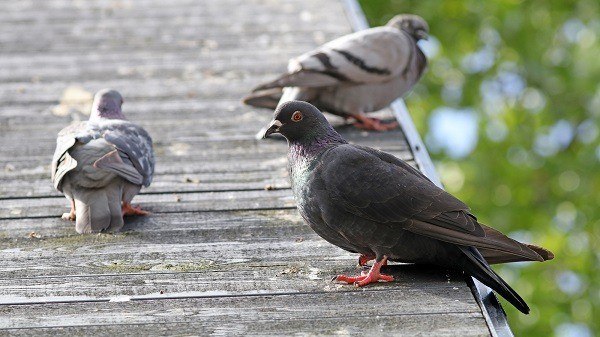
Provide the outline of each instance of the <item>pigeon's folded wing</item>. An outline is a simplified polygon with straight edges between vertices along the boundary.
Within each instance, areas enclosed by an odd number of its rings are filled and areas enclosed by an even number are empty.
[[[142,128],[130,122],[121,122],[113,125],[105,130],[103,134],[104,139],[115,146],[124,163],[130,163],[139,173],[143,177],[142,182],[145,187],[149,186],[152,180],[154,169],[154,156],[152,146],[152,140],[146,131]]]
[[[259,86],[254,90],[263,90],[278,87],[321,87],[347,83],[361,84],[386,82],[407,72],[413,58],[417,57],[418,49],[415,41],[404,32],[390,27],[377,27],[344,36],[291,60],[288,67],[288,72],[275,80]]]
[[[390,155],[376,150],[350,145],[343,145],[331,149],[323,154],[319,173],[332,203],[349,213],[376,222],[397,225],[410,232],[454,244],[497,250],[535,260],[543,261],[542,257],[528,247],[497,232],[485,231],[464,203],[438,187],[406,163]]]
[[[110,171],[122,177],[132,183],[136,185],[143,185],[143,176],[137,170],[127,155],[122,152],[118,150],[113,150],[100,158],[93,163],[94,167],[108,171]]]
[[[77,166],[77,161],[69,155],[68,151],[77,141],[76,135],[80,132],[85,129],[86,122],[77,122],[66,127],[59,132],[57,139],[57,143],[51,166],[51,177],[54,187],[61,192],[61,184],[62,180],[66,174]]]

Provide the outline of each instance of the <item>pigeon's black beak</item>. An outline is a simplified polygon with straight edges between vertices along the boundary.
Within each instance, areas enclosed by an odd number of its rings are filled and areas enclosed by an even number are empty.
[[[280,121],[275,119],[269,124],[260,131],[259,132],[256,136],[257,139],[265,139],[269,137],[269,135],[273,134],[274,133],[278,133],[280,128],[282,124]]]
[[[419,38],[417,39],[428,40],[428,35],[427,31],[420,29],[418,30],[416,30],[415,35]]]

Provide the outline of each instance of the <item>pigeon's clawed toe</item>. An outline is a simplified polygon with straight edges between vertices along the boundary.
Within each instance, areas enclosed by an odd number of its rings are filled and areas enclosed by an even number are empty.
[[[129,203],[123,202],[122,208],[122,212],[123,216],[143,216],[148,215],[151,213],[148,211],[143,210],[140,206],[134,206]]]
[[[356,119],[354,126],[360,129],[371,131],[389,131],[397,128],[399,125],[398,121],[384,122],[377,118],[367,117],[363,115],[352,115],[353,118]]]
[[[75,221],[76,219],[76,215],[74,210],[71,211],[67,213],[63,213],[61,217],[64,220]]]
[[[70,206],[71,204],[70,212],[66,213],[63,213],[61,217],[64,220],[74,221],[76,220],[75,201],[72,199],[70,199]]]
[[[393,276],[380,273],[381,267],[387,265],[387,258],[384,257],[381,261],[376,261],[373,265],[368,272],[362,272],[360,276],[351,277],[344,275],[339,275],[334,279],[339,282],[343,282],[349,284],[353,284],[358,287],[361,287],[373,283],[380,282],[378,281],[390,282],[394,280]]]

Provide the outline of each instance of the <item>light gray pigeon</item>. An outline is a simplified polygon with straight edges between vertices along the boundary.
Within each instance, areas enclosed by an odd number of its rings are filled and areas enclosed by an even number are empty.
[[[396,99],[403,96],[415,85],[422,75],[427,64],[426,57],[417,45],[418,40],[427,38],[429,29],[427,23],[420,16],[404,14],[396,16],[388,22],[386,26],[373,28],[353,33],[334,40],[289,61],[287,73],[272,81],[256,87],[251,94],[243,99],[244,103],[249,105],[274,109],[282,97],[283,89],[286,88],[286,98],[280,101],[299,100],[310,102],[322,110],[338,115],[356,120],[355,126],[366,129],[384,131],[397,127],[397,123],[384,123],[374,118],[366,117],[365,113],[380,110],[387,107]]]
[[[360,263],[375,259],[369,272],[356,277],[338,276],[336,280],[362,286],[382,280],[391,282],[394,277],[380,273],[380,269],[388,260],[409,263],[431,264],[460,270],[476,278],[496,291],[522,312],[529,313],[528,305],[503,279],[492,270],[489,264],[519,261],[547,261],[555,256],[546,249],[511,239],[494,229],[478,222],[467,205],[434,184],[420,172],[401,160],[387,153],[363,146],[349,144],[331,126],[318,109],[306,102],[292,101],[280,105],[275,112],[274,119],[265,130],[265,138],[273,133],[281,133],[288,141],[288,156],[292,189],[301,216],[317,234],[329,242],[343,249],[360,254]]]
[[[89,121],[75,123],[61,130],[58,135],[57,144],[52,163],[52,180],[55,188],[64,193],[71,204],[71,211],[62,215],[63,219],[75,220],[77,233],[90,233],[104,231],[118,231],[124,226],[123,215],[145,215],[149,213],[131,205],[132,198],[138,194],[142,186],[148,187],[152,180],[154,169],[154,156],[151,138],[144,129],[131,122],[127,121],[121,110],[123,98],[116,90],[104,89],[95,94]]]

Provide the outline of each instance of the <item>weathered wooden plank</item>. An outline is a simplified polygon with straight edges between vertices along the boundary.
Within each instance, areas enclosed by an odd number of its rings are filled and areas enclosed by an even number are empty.
[[[265,188],[289,188],[289,183],[285,167],[285,161],[281,160],[280,166],[263,167],[256,165],[245,165],[225,170],[221,166],[201,167],[198,171],[194,165],[165,168],[156,172],[154,180],[150,187],[141,191],[142,194],[149,193],[167,193],[200,192],[235,190],[255,190]],[[0,199],[35,197],[60,196],[61,194],[53,189],[49,176],[49,167],[43,166],[39,169],[20,171],[0,172]],[[417,167],[415,161],[407,161],[412,167]]]
[[[276,172],[286,166],[286,159],[282,158],[267,161],[257,158],[240,163],[239,160],[222,160],[204,163],[201,165],[184,161],[183,162],[165,163],[157,166],[155,175],[167,174],[181,174],[185,176],[187,174],[212,173],[216,175],[225,172],[257,172],[261,171]],[[41,162],[36,165],[26,162],[5,161],[0,167],[4,168],[0,173],[0,179],[28,179],[34,177],[50,177],[50,165],[49,167],[50,157],[47,161]],[[401,158],[405,155],[410,156],[405,152],[395,153],[395,155]],[[407,160],[409,164],[416,167],[415,162],[411,160]]]
[[[105,87],[117,87],[127,99],[127,105],[137,99],[152,100],[170,100],[174,101],[189,100],[199,96],[203,101],[215,97],[228,99],[239,103],[242,94],[261,82],[275,77],[278,70],[284,69],[287,59],[282,57],[277,68],[272,68],[268,71],[263,71],[261,67],[245,69],[229,69],[213,70],[199,69],[193,64],[199,60],[176,67],[170,64],[165,67],[171,67],[171,72],[177,72],[172,76],[168,76],[163,73],[157,74],[152,74],[153,68],[145,68],[140,64],[128,66],[124,66],[117,64],[106,68],[106,74],[101,77],[55,78],[51,81],[42,82],[35,74],[25,74],[22,81],[15,79],[0,84],[0,96],[8,105],[18,109],[20,104],[32,104],[32,108],[37,108],[36,103],[41,103],[42,107],[46,104],[57,104],[62,95],[64,90],[71,86],[77,86],[92,91]],[[144,80],[133,84],[132,75],[138,76],[145,75]],[[214,109],[219,108],[209,105],[205,105]]]
[[[62,58],[60,52],[53,58],[41,59],[30,66],[11,62],[12,59],[18,60],[19,57],[30,57],[25,53],[16,54],[2,62],[4,68],[0,72],[3,78],[10,79],[10,82],[4,82],[1,86],[15,85],[19,78],[23,78],[23,83],[39,83],[51,74],[54,81],[44,81],[49,84],[71,81],[72,75],[65,77],[54,76],[56,71],[50,72],[44,68],[52,67],[65,70],[72,74],[78,72],[99,73],[103,71],[115,78],[124,78],[128,75],[133,76],[141,74],[146,76],[148,80],[160,78],[169,79],[178,78],[184,82],[200,78],[207,80],[216,78],[220,75],[243,74],[247,77],[254,76],[262,76],[278,72],[287,62],[289,58],[316,47],[317,43],[306,41],[296,43],[286,50],[275,50],[264,46],[262,51],[251,53],[228,49],[211,51],[210,53],[221,55],[218,59],[205,52],[200,53],[195,49],[180,54],[159,50],[150,50],[133,55],[131,59],[124,59],[128,54],[126,50],[97,52],[93,53],[83,51],[75,57],[66,57],[71,55],[67,54]],[[107,77],[99,75],[101,77],[81,77],[79,81],[99,80]],[[261,59],[271,59],[274,64],[267,69]],[[179,71],[179,77],[168,78],[169,72]],[[226,67],[227,62],[230,66]]]
[[[4,31],[0,34],[0,42],[15,42],[15,36],[29,37],[31,33],[41,33],[43,37],[58,37],[71,38],[75,44],[84,43],[90,39],[101,38],[103,34],[109,33],[114,37],[126,39],[129,33],[132,37],[147,36],[160,39],[173,34],[188,36],[198,36],[198,30],[210,28],[210,31],[203,33],[202,36],[220,36],[235,33],[242,36],[249,33],[310,33],[316,30],[311,26],[313,18],[319,20],[327,18],[325,12],[332,7],[325,5],[322,12],[316,12],[310,16],[311,21],[301,19],[308,18],[300,13],[290,13],[274,16],[259,12],[261,8],[254,8],[255,14],[252,19],[260,22],[254,22],[248,19],[247,13],[240,12],[243,8],[227,13],[227,20],[216,18],[206,11],[196,11],[196,13],[187,13],[182,9],[172,17],[173,23],[166,26],[155,17],[147,15],[140,16],[129,15],[140,11],[124,13],[120,16],[103,17],[98,15],[84,15],[80,18],[72,18],[60,21],[47,22],[43,25],[33,24],[29,22],[13,21],[10,26],[19,30],[12,34]],[[343,24],[335,21],[326,21],[320,25],[318,31],[327,31],[338,32],[348,30]],[[191,6],[188,10],[193,11],[199,7]],[[289,23],[295,21],[295,26]],[[294,36],[302,36],[298,34]]]
[[[190,48],[172,49],[165,49],[153,52],[146,49],[142,50],[138,49],[128,51],[122,49],[109,52],[103,51],[89,51],[79,54],[65,53],[53,51],[29,56],[27,65],[22,60],[23,54],[6,54],[0,61],[0,66],[10,66],[19,69],[29,69],[34,70],[44,67],[98,67],[108,63],[114,67],[131,66],[137,66],[142,62],[152,64],[169,64],[174,63],[179,64],[183,69],[191,64],[197,64],[205,60],[216,58],[234,61],[241,57],[257,61],[266,58],[277,60],[282,64],[286,64],[286,56],[290,57],[304,52],[314,47],[317,43],[312,39],[307,39],[282,48],[273,48],[268,41],[261,45],[262,49],[249,52],[232,45],[218,46],[210,51],[198,52],[204,42],[201,40],[188,42]],[[8,68],[1,70],[8,73]],[[273,67],[270,72],[277,71]]]
[[[82,79],[91,78],[107,81],[117,78],[126,78],[137,81],[146,80],[150,78],[157,78],[165,80],[177,80],[184,81],[191,77],[201,78],[211,73],[226,73],[230,76],[236,76],[240,77],[247,74],[259,74],[272,71],[272,67],[262,64],[257,64],[257,60],[248,60],[240,57],[233,67],[231,62],[220,60],[215,60],[201,63],[197,66],[182,67],[181,65],[163,65],[151,66],[141,65],[134,67],[124,67],[122,68],[110,66],[91,68],[69,68],[65,69],[47,68],[41,69],[34,75],[26,71],[20,74],[18,73],[0,74],[0,79],[5,82],[49,82],[60,81],[64,83],[76,83]]]
[[[282,157],[271,160],[265,160],[261,158],[248,159],[241,163],[239,159],[226,158],[222,160],[217,160],[200,164],[190,161],[198,158],[181,159],[176,161],[166,162],[161,159],[160,164],[156,166],[155,174],[180,174],[203,173],[240,172],[271,171],[285,166],[286,160]],[[26,160],[0,159],[0,168],[4,168],[0,173],[0,177],[5,178],[40,176],[40,175],[49,177],[51,156],[46,159],[39,162],[31,162]]]
[[[362,314],[358,311],[354,317],[343,316],[317,317],[306,319],[297,319],[292,317],[280,320],[267,318],[262,318],[258,313],[254,319],[240,322],[233,320],[223,322],[215,319],[203,319],[199,321],[192,320],[167,323],[122,324],[116,325],[101,324],[81,326],[64,326],[53,328],[35,328],[3,330],[3,332],[15,336],[46,335],[64,334],[71,336],[86,336],[90,335],[99,336],[126,336],[169,335],[175,331],[182,335],[227,335],[260,336],[323,335],[378,335],[391,333],[395,336],[404,337],[420,336],[422,331],[426,331],[425,335],[445,337],[450,336],[476,337],[489,336],[489,332],[481,323],[481,316],[476,313],[468,313],[393,315],[387,314],[370,317]]]
[[[229,190],[250,190],[290,188],[288,174],[285,168],[281,167],[268,170],[235,172],[221,172],[217,175],[213,172],[195,172],[172,174],[159,172],[155,177],[151,186],[142,190],[141,194],[196,192],[224,191]],[[0,178],[0,199],[36,197],[61,196],[60,192],[56,191],[50,182],[49,173],[45,172],[40,174],[23,174]],[[416,167],[415,162],[408,162],[412,165]]]
[[[172,132],[161,130],[160,125],[144,125],[154,137],[157,160],[156,174],[181,173],[220,172],[231,170],[244,171],[268,170],[278,167],[285,167],[286,143],[280,140],[264,141],[254,141],[254,130],[240,132],[233,130],[227,133],[226,138],[221,138],[214,134],[197,133],[188,127],[193,121],[179,123],[175,123],[178,127],[166,127]],[[0,179],[37,175],[49,172],[49,166],[54,148],[54,136],[63,125],[59,125],[53,130],[43,130],[43,138],[38,134],[39,141],[35,141],[36,136],[24,144],[10,143],[0,149],[0,169]],[[338,128],[341,134],[350,141],[381,149],[392,153],[405,160],[412,160],[412,156],[408,151],[406,144],[402,142],[403,136],[400,131],[388,133],[365,133],[348,126]],[[263,116],[263,121],[256,121],[240,124],[253,126],[257,130],[265,124],[268,119]],[[169,138],[172,142],[164,143],[163,138]],[[397,138],[389,137],[394,134]],[[20,134],[13,131],[13,135]]]
[[[230,265],[237,265],[243,269],[249,263],[265,265],[303,261],[342,260],[351,260],[350,267],[354,265],[355,256],[348,254],[318,238],[301,220],[294,208],[282,211],[262,211],[155,214],[142,218],[127,218],[124,234],[79,235],[74,232],[74,224],[56,217],[32,220],[24,219],[2,220],[0,241],[7,263],[0,265],[0,278],[33,277],[53,275],[130,273],[159,268],[167,263],[177,266],[188,265],[187,270],[218,270]]]
[[[240,72],[198,73],[193,68],[189,68],[192,76],[184,81],[178,81],[174,78],[162,79],[149,78],[134,84],[123,74],[113,78],[100,80],[88,78],[81,78],[74,81],[32,82],[30,78],[23,82],[10,82],[0,83],[0,98],[5,104],[0,111],[2,116],[18,115],[30,113],[39,113],[43,111],[49,111],[49,107],[58,104],[64,91],[71,86],[87,89],[91,95],[95,91],[105,87],[117,87],[126,99],[125,110],[135,110],[135,104],[148,104],[154,102],[160,105],[162,101],[171,101],[171,104],[187,104],[187,109],[195,101],[199,101],[193,108],[208,112],[220,109],[225,109],[229,112],[229,107],[242,107],[241,97],[259,83],[273,78],[277,75],[272,71],[259,74],[251,73],[245,70]],[[282,70],[286,62],[281,62]],[[182,68],[181,73],[187,71]],[[244,110],[251,110],[247,106]],[[118,68],[111,71],[119,71]]]
[[[267,124],[266,123],[253,123],[256,127],[240,135],[234,130],[230,131],[233,137],[225,136],[217,141],[207,141],[208,135],[199,134],[195,136],[193,131],[184,132],[184,127],[177,137],[176,129],[171,132],[161,131],[159,126],[145,128],[154,138],[154,151],[160,162],[168,163],[172,161],[177,161],[182,157],[190,160],[195,158],[214,161],[220,161],[230,159],[242,160],[253,155],[264,155],[263,160],[267,161],[279,157],[285,157],[288,149],[284,140],[254,140],[254,133]],[[36,165],[40,163],[48,163],[48,158],[51,158],[54,151],[57,132],[52,135],[34,142],[8,145],[0,150],[0,160],[16,163],[26,161]],[[368,139],[369,133],[348,137],[344,137],[353,143],[358,142],[367,146],[395,153],[400,153],[401,158],[410,158],[410,153],[406,153],[408,146],[401,141],[395,142],[391,140],[380,142]]]
[[[193,212],[254,209],[269,209],[292,208],[295,204],[289,190],[272,190],[267,193],[263,190],[237,191],[166,194],[140,194],[133,200],[149,211],[159,213]],[[0,207],[0,219],[32,217],[43,217],[58,216],[67,210],[65,198],[61,197],[48,197],[46,198],[16,199],[4,199]]]
[[[51,43],[42,41],[38,44],[25,45],[11,44],[0,44],[3,49],[3,55],[22,56],[28,56],[48,52],[61,55],[71,52],[75,53],[86,54],[95,49],[108,53],[115,52],[131,52],[142,49],[149,52],[160,53],[173,48],[175,44],[178,49],[192,51],[207,46],[213,46],[217,37],[193,38],[189,37],[166,41],[150,41],[143,39],[128,40],[126,44],[121,45],[98,42],[94,45],[93,41],[83,44],[77,44],[61,42]],[[247,35],[242,39],[238,39],[233,36],[228,38],[220,37],[218,41],[218,47],[222,50],[233,49],[237,46],[244,47],[248,50],[259,47],[264,48],[273,48],[278,44],[286,45],[293,43],[295,47],[310,49],[317,45],[343,35],[336,32],[318,31],[316,32],[308,33],[303,37],[292,37],[288,35],[270,35],[265,33],[261,34]]]
[[[155,86],[145,94],[123,93],[127,100],[123,108],[125,114],[132,120],[140,120],[177,121],[181,119],[185,120],[194,116],[200,124],[206,118],[208,122],[213,121],[218,117],[223,121],[228,121],[230,125],[235,126],[239,124],[240,119],[250,120],[257,116],[266,116],[265,119],[272,115],[272,110],[255,108],[244,106],[241,102],[242,93],[235,97],[223,97],[221,92],[231,89],[226,80],[221,83],[212,85],[209,92],[199,92],[198,88],[190,89],[179,88],[179,92],[173,92],[165,86],[162,90]],[[53,110],[59,103],[62,91],[69,87],[65,85],[60,87],[61,93],[56,92],[52,100],[39,102],[29,97],[22,97],[18,95],[23,101],[16,100],[0,109],[0,127],[12,126],[17,127],[25,125],[55,124],[62,121],[61,125],[66,124],[76,117],[80,119],[87,119],[90,111],[81,112],[81,108],[68,103],[59,104],[73,110],[67,115],[56,114]],[[98,84],[97,88],[109,87],[120,88],[106,83]],[[390,117],[389,111],[383,110],[377,114]],[[241,89],[245,93],[250,92],[250,82],[247,87]],[[232,118],[225,119],[228,115]],[[333,115],[327,114],[331,118]],[[196,130],[201,132],[206,130]]]
[[[154,141],[159,143],[172,142],[176,140],[200,141],[216,143],[224,141],[235,140],[255,141],[254,134],[269,122],[272,116],[272,111],[266,110],[238,110],[224,109],[219,112],[213,111],[206,112],[206,116],[195,110],[182,108],[183,110],[165,108],[165,109],[146,113],[142,110],[129,110],[127,114],[130,120],[144,127],[153,137]],[[67,126],[74,120],[87,120],[89,115],[74,113],[69,116],[58,116],[45,113],[32,116],[26,116],[0,117],[0,140],[8,146],[17,146],[8,141],[24,133],[28,133],[27,142],[19,145],[28,146],[37,141],[54,141],[59,130]],[[393,147],[394,140],[398,140],[402,146],[403,135],[399,129],[385,133],[362,131],[352,127],[341,118],[326,114],[339,133],[349,141],[370,141],[373,147],[380,142],[391,144],[386,147]],[[390,117],[384,111],[380,117]]]
[[[56,217],[32,220],[24,219],[0,220],[3,229],[0,240],[4,262],[0,267],[0,279],[13,280],[17,278],[62,277],[87,275],[171,271],[234,272],[238,270],[263,270],[260,268],[302,267],[304,271],[320,272],[323,279],[342,272],[355,272],[356,254],[345,252],[319,238],[300,218],[294,209],[275,211],[213,212],[207,213],[156,214],[143,218],[127,219],[124,234],[77,235],[74,231],[74,224]]]
[[[255,20],[257,26],[263,27],[279,17],[291,16],[300,17],[301,11],[307,11],[305,6],[314,6],[315,0],[304,2],[289,0],[279,6],[278,15],[272,15],[273,5],[262,1],[248,1],[242,3],[238,1],[223,1],[217,5],[207,2],[171,3],[167,6],[157,6],[156,2],[143,2],[132,4],[92,3],[86,2],[84,6],[75,6],[71,3],[58,5],[45,3],[41,6],[29,4],[21,4],[17,7],[13,7],[10,2],[2,2],[8,5],[3,6],[4,10],[0,16],[8,24],[29,23],[30,25],[51,26],[78,21],[90,22],[94,20],[103,19],[107,20],[106,26],[116,26],[123,21],[133,21],[145,19],[149,22],[161,22],[168,19],[170,26],[187,22],[178,18],[182,16],[187,17],[194,17],[190,21],[199,25],[228,22],[234,26],[240,23],[235,20],[229,20],[229,16],[248,22]],[[340,29],[350,29],[342,20],[328,20],[327,14],[342,10],[340,4],[335,2],[319,2],[319,9],[327,9],[321,12],[314,11],[311,16],[301,15],[302,22],[321,21],[331,21],[340,25]],[[229,15],[228,20],[224,20],[214,14],[224,14],[225,12]]]
[[[283,168],[278,170],[246,172],[223,172],[216,175],[212,173],[168,174],[160,174],[156,175],[150,187],[143,190],[142,193],[149,193],[204,192],[230,190],[258,190],[268,188],[290,188],[287,170]],[[60,192],[56,191],[50,182],[49,177],[46,173],[41,177],[28,177],[24,179],[0,179],[0,198],[44,197],[51,196],[61,196]]]
[[[225,326],[228,321],[239,323],[251,320],[256,320],[258,315],[262,320],[306,320],[318,318],[334,317],[350,319],[359,315],[370,317],[378,316],[459,313],[475,313],[477,308],[471,295],[458,290],[457,296],[444,307],[439,307],[439,301],[452,296],[452,288],[414,289],[397,288],[391,289],[383,285],[377,290],[365,290],[334,292],[323,292],[288,294],[221,297],[203,297],[173,300],[141,300],[137,301],[94,303],[92,312],[88,303],[4,306],[0,307],[0,312],[11,315],[9,319],[7,315],[0,316],[0,325],[11,328],[26,327],[48,327],[66,325],[91,325],[105,323],[115,324],[156,323],[214,320]],[[396,298],[411,298],[411,301],[390,301],[389,297]],[[486,325],[481,317],[479,325]],[[71,322],[66,324],[62,323],[66,319]],[[368,303],[377,303],[377,305],[368,305]],[[40,316],[46,318],[41,321]]]
[[[127,3],[121,2],[117,4],[111,3],[96,3],[86,2],[85,5],[75,6],[71,3],[63,4],[45,3],[41,6],[29,4],[21,4],[12,7],[9,1],[0,18],[10,20],[6,23],[27,23],[40,26],[53,26],[62,22],[85,21],[104,19],[108,22],[100,28],[111,28],[119,25],[119,21],[115,19],[132,20],[148,18],[148,21],[162,22],[166,19],[170,26],[188,22],[176,19],[182,16],[200,16],[191,21],[199,25],[228,22],[234,26],[240,23],[233,20],[225,20],[221,17],[214,17],[215,14],[227,14],[233,17],[238,17],[245,22],[252,22],[254,15],[265,18],[256,20],[257,26],[268,26],[269,19],[276,20],[278,16],[300,16],[299,11],[307,11],[306,6],[314,6],[316,1],[301,2],[288,0],[278,8],[278,15],[272,15],[273,4],[263,1],[249,1],[242,3],[238,1],[225,1],[214,4],[207,2],[171,3],[167,6],[159,6],[154,2]],[[330,21],[338,24],[344,29],[350,29],[343,20],[328,20],[326,15],[333,11],[343,10],[338,2],[319,2],[319,8],[328,10],[323,13],[315,12],[311,17],[302,16],[302,22],[318,21]]]
[[[187,182],[190,175],[199,174],[211,174],[216,176],[223,173],[232,173],[265,172],[273,174],[273,177],[278,177],[285,169],[286,159],[282,158],[266,161],[259,159],[246,160],[243,164],[236,160],[223,160],[210,162],[200,165],[195,163],[185,162],[165,163],[157,166],[155,173],[156,180],[161,175],[181,175],[183,181]],[[0,168],[0,181],[11,186],[18,186],[21,182],[17,179],[37,179],[42,183],[45,178],[50,185],[50,157],[45,161],[41,162],[36,165],[26,162],[17,163],[14,161],[6,161]],[[405,155],[410,156],[405,151],[398,153],[392,153],[401,158]],[[411,166],[416,167],[416,163],[412,160],[406,160]],[[167,188],[159,192],[168,192]],[[2,197],[7,197],[10,195],[6,194]],[[178,191],[174,187],[173,192]]]
[[[174,0],[168,3],[152,0],[136,0],[135,2],[130,0],[116,2],[107,4],[104,0],[90,0],[80,4],[75,4],[69,0],[49,0],[41,4],[34,0],[23,0],[15,4],[9,0],[2,0],[1,3],[9,10],[30,10],[36,12],[42,12],[46,9],[53,8],[68,9],[80,11],[91,10],[108,7],[115,9],[130,8],[135,5],[142,7],[149,7],[158,10],[173,6],[188,6],[196,4],[198,1],[190,0]],[[265,2],[264,0],[251,0],[245,3],[254,4],[277,4],[273,0]],[[222,4],[234,4],[242,6],[244,3],[231,0],[224,0]],[[207,8],[220,8],[219,5],[210,2],[206,2]],[[285,6],[284,8],[272,7],[269,9],[272,11],[277,10],[277,12],[284,11],[290,6]],[[306,4],[312,6],[319,2],[315,0],[306,0]],[[287,0],[292,4],[302,2],[298,0]]]
[[[154,152],[166,161],[170,160],[174,157],[203,157],[207,159],[234,158],[243,159],[247,156],[258,155],[265,155],[266,160],[271,159],[268,155],[285,156],[287,147],[285,141],[257,141],[252,134],[244,133],[245,139],[234,139],[239,137],[237,130],[231,130],[232,137],[221,138],[213,137],[210,141],[206,135],[200,139],[199,135],[185,125],[186,121],[173,127],[159,125],[143,126],[154,138]],[[49,133],[42,139],[29,139],[24,143],[10,143],[0,148],[0,157],[9,158],[19,156],[21,160],[38,160],[37,156],[45,159],[54,153],[57,133]],[[349,141],[358,141],[364,145],[386,150],[399,152],[408,150],[408,146],[403,142],[389,138],[385,141],[379,141],[368,137],[368,133],[358,133],[352,132]],[[255,121],[250,124],[254,127],[255,133],[268,122]]]
[[[310,13],[312,15],[302,15],[302,4],[287,2],[295,7],[288,11],[283,11],[275,16],[268,12],[262,10],[265,6],[260,3],[249,3],[241,5],[237,1],[234,9],[227,12],[227,20],[214,14],[224,15],[223,7],[213,7],[197,2],[193,5],[164,7],[159,11],[149,6],[139,6],[135,8],[126,8],[106,14],[95,11],[82,11],[72,8],[47,8],[45,12],[25,10],[21,9],[13,12],[3,11],[0,15],[4,25],[22,28],[26,30],[19,30],[17,34],[25,34],[32,30],[41,30],[45,27],[53,31],[73,35],[83,32],[105,31],[122,27],[127,30],[132,30],[135,23],[139,23],[139,31],[145,31],[158,28],[162,20],[171,20],[170,25],[162,28],[187,27],[205,28],[214,27],[213,33],[218,33],[224,30],[238,31],[242,27],[254,23],[253,29],[269,29],[271,25],[284,25],[289,28],[291,20],[297,20],[299,26],[305,26],[314,21],[326,21],[319,29],[326,28],[330,25],[335,25],[336,30],[348,30],[348,27],[341,22],[334,20],[327,21],[329,11],[339,8],[337,4],[329,2],[323,2],[322,11]],[[45,18],[44,22],[35,22]],[[0,36],[9,36],[5,33]],[[50,11],[52,16],[47,16]],[[73,24],[78,24],[74,29]]]
[[[94,51],[98,52],[123,51],[132,51],[140,48],[148,44],[148,51],[160,52],[171,48],[175,45],[181,45],[181,49],[191,50],[192,46],[204,52],[219,48],[225,50],[234,48],[237,42],[249,49],[258,47],[267,48],[274,48],[280,43],[293,43],[305,47],[322,43],[340,36],[340,32],[335,27],[331,27],[316,31],[307,29],[299,29],[304,31],[304,36],[293,35],[293,29],[274,26],[269,30],[252,30],[238,33],[230,31],[226,31],[216,34],[207,34],[199,37],[198,32],[202,27],[184,29],[184,34],[180,34],[181,30],[174,30],[170,33],[176,36],[158,34],[154,32],[148,32],[131,36],[113,36],[114,40],[106,40],[105,36],[94,34],[88,35],[84,41],[78,42],[78,37],[48,33],[40,33],[45,39],[61,39],[54,44],[49,40],[34,41],[30,36],[24,37],[23,44],[19,45],[15,35],[9,36],[0,41],[0,46],[6,49],[6,54],[13,55],[20,54],[25,55],[32,54],[37,51],[42,52],[49,51],[53,53],[66,54],[70,48],[83,53]],[[117,42],[126,40],[130,45],[121,47]],[[280,34],[274,34],[280,30]]]
[[[275,144],[285,143],[284,141],[256,140],[255,136],[258,130],[265,126],[271,118],[268,114],[255,114],[248,113],[240,116],[209,117],[205,118],[198,116],[190,118],[165,119],[161,120],[153,118],[145,119],[137,123],[148,131],[153,138],[153,142],[156,148],[167,147],[183,142],[192,147],[221,147],[225,149],[243,146],[249,146],[267,149]],[[35,123],[19,125],[11,125],[9,129],[0,134],[0,142],[4,142],[0,150],[8,154],[27,153],[27,149],[41,146],[45,148],[36,151],[42,152],[53,151],[52,147],[56,140],[56,136],[60,130],[71,123],[65,118],[56,118],[65,122],[56,121],[45,125]],[[390,150],[402,148],[406,146],[402,132],[398,129],[384,133],[361,131],[347,124],[334,123],[337,130],[348,142],[359,142],[368,146]],[[28,133],[26,142],[16,143],[10,141],[24,134]],[[207,131],[205,127],[214,129]],[[13,149],[20,150],[12,153]],[[236,120],[232,124],[231,120]]]
[[[322,261],[283,261],[272,263],[255,263],[212,266],[211,261],[178,262],[169,262],[152,266],[150,270],[142,270],[132,273],[108,273],[84,275],[69,275],[0,279],[2,290],[0,297],[0,305],[46,303],[71,303],[101,301],[107,301],[117,296],[128,296],[132,299],[146,299],[154,296],[168,299],[197,296],[212,297],[235,295],[298,293],[332,291],[352,291],[353,287],[331,281],[331,277],[339,273],[358,273],[359,269],[353,266],[351,261],[326,259]],[[385,289],[442,289],[456,296],[468,298],[469,291],[463,287],[463,277],[458,274],[450,274],[431,267],[425,268],[408,265],[389,265],[384,271],[395,277],[395,281],[385,285]],[[371,289],[380,290],[379,286]]]
[[[315,234],[303,223],[294,206],[281,210],[257,210],[235,211],[169,213],[154,213],[149,216],[126,218],[126,225],[123,231],[135,235],[131,237],[127,235],[76,235],[73,229],[74,224],[54,216],[33,220],[24,218],[5,220],[0,219],[0,241],[4,242],[5,246],[14,245],[32,252],[37,248],[49,246],[58,247],[62,244],[68,244],[72,241],[63,242],[59,241],[55,242],[49,239],[69,237],[77,244],[86,243],[93,245],[103,243],[102,239],[110,239],[105,243],[110,243],[114,241],[136,243],[141,238],[144,242],[155,243],[163,243],[162,234],[157,236],[157,232],[167,232],[171,231],[182,236],[177,240],[186,240],[186,242],[196,242],[200,240],[208,240],[201,232],[199,237],[187,235],[192,232],[204,230],[215,231],[232,230],[231,236],[235,239],[235,231],[250,231],[264,228],[264,232],[274,231],[267,236],[272,238],[279,234],[285,235],[287,240],[295,240],[301,237],[302,233],[295,235],[288,235],[287,229],[300,226],[308,233]],[[33,238],[29,235],[32,231],[37,233]],[[274,229],[280,229],[279,233],[275,233]],[[77,247],[69,247],[69,249],[77,249]]]

